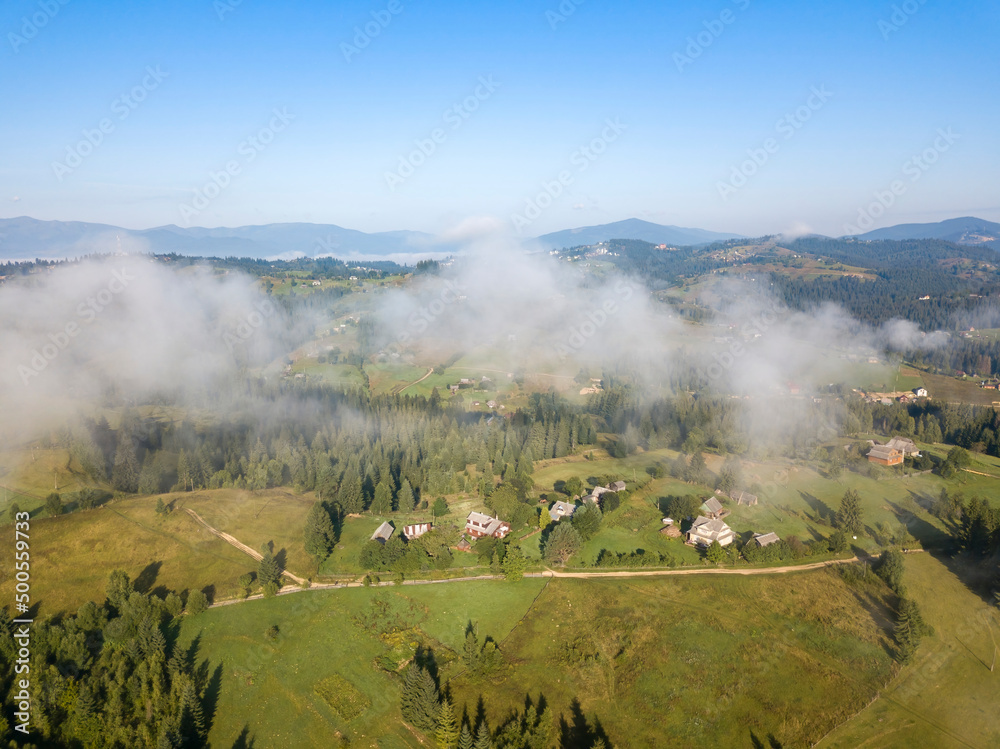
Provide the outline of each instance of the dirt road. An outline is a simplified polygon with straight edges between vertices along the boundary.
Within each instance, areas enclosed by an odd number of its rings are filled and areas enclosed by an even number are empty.
[[[214,535],[225,541],[253,558],[259,562],[262,558],[262,554],[252,549],[228,534],[220,531],[211,526],[206,522],[195,512],[188,508],[184,508],[187,513],[194,518],[196,522],[202,526]],[[301,585],[307,582],[302,578],[297,576],[284,569],[281,573]]]

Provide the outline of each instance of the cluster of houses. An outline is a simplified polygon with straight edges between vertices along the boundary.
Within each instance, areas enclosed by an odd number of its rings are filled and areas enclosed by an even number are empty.
[[[908,438],[894,437],[885,444],[878,444],[870,440],[871,447],[867,455],[869,462],[887,466],[901,465],[907,456],[913,457],[921,455],[914,442]]]
[[[710,497],[698,508],[701,514],[695,519],[686,534],[681,533],[678,522],[671,518],[663,518],[663,528],[660,532],[670,538],[680,538],[685,535],[685,542],[690,545],[706,548],[717,542],[724,547],[730,545],[737,539],[737,534],[722,520],[731,513],[716,497]],[[751,506],[758,504],[757,496],[741,490],[733,490],[728,493],[728,497],[740,505]],[[762,548],[780,540],[776,533],[755,533],[751,541]]]

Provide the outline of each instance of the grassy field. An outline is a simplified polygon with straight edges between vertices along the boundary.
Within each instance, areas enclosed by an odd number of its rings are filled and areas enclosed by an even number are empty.
[[[979,388],[978,381],[968,380],[961,380],[946,376],[924,373],[922,377],[929,394],[932,399],[943,402],[963,403],[988,406],[1000,401],[1000,391]]]
[[[806,746],[865,705],[893,674],[885,630],[889,622],[880,584],[864,590],[849,588],[835,572],[823,571],[790,577],[591,581],[557,580],[545,589],[522,624],[501,645],[509,667],[504,679],[484,683],[460,674],[450,681],[458,705],[472,712],[481,695],[493,725],[511,710],[523,708],[525,697],[544,700],[560,718],[571,724],[574,701],[592,726],[599,723],[616,746],[751,746],[754,738],[763,743],[771,736],[785,746]]]
[[[251,559],[198,526],[185,512],[175,512],[164,519],[155,513],[155,498],[119,501],[102,508],[31,521],[30,534],[32,602],[40,604],[40,615],[52,616],[62,611],[74,611],[87,600],[103,600],[108,572],[121,567],[134,579],[144,580],[143,588],[161,593],[213,587],[219,592],[233,588],[239,575],[257,567]],[[0,557],[0,592],[6,601],[13,598],[13,555]]]
[[[961,563],[936,558],[927,553],[907,556],[905,581],[910,594],[920,605],[925,618],[936,632],[922,641],[915,663],[906,667],[873,704],[833,732],[817,746],[827,749],[894,749],[985,747],[1000,745],[1000,719],[996,710],[1000,700],[1000,672],[991,673],[989,669],[996,643],[1000,645],[1000,615],[966,586],[956,573],[964,574]]]
[[[493,582],[308,592],[214,609],[184,621],[179,640],[186,648],[197,642],[197,663],[205,662],[212,673],[218,668],[219,695],[209,737],[212,746],[232,747],[243,732],[260,747],[337,747],[337,736],[348,738],[351,746],[389,749],[421,745],[402,723],[399,714],[400,677],[384,666],[392,639],[377,637],[370,625],[379,603],[389,610],[408,640],[432,649],[440,665],[448,662],[462,646],[466,625],[471,621],[499,639],[505,637],[526,612],[544,583],[540,580],[526,580],[516,586]],[[367,698],[369,708],[347,722],[314,692],[316,683],[338,676]],[[267,640],[264,632],[274,624],[279,631],[276,641]]]
[[[315,563],[305,554],[302,538],[305,516],[313,501],[280,489],[255,494],[234,490],[222,490],[162,495],[165,502],[173,502],[175,510],[164,518],[155,512],[157,497],[137,498],[113,502],[101,508],[48,518],[43,515],[31,520],[32,600],[41,604],[41,613],[46,616],[75,609],[88,600],[103,600],[106,578],[111,569],[122,568],[134,579],[140,576],[149,583],[145,588],[160,592],[208,589],[216,599],[232,596],[237,588],[237,580],[243,573],[257,569],[257,562],[198,525],[182,508],[190,507],[209,524],[231,534],[255,550],[270,541],[277,557],[293,572],[307,577],[315,574]],[[0,557],[0,591],[4,596],[12,592],[11,557]]]

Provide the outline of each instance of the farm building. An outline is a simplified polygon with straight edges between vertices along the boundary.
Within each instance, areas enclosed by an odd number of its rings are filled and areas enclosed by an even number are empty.
[[[893,437],[883,446],[896,450],[901,453],[904,457],[908,455],[915,456],[919,456],[919,451],[915,444],[911,439],[900,437]]]
[[[548,511],[553,521],[558,521],[565,517],[567,518],[572,516],[575,513],[576,505],[562,501],[556,501]]]
[[[468,515],[465,530],[466,533],[473,538],[479,538],[489,536],[502,539],[510,530],[510,525],[507,521],[503,521],[485,514],[473,511]]]
[[[670,518],[663,518],[663,527],[660,532],[670,538],[679,538],[683,535],[676,523]]]
[[[626,482],[620,480],[610,483],[607,488],[611,491],[616,492],[624,491],[626,488]]]
[[[735,533],[722,520],[699,516],[694,522],[687,535],[687,543],[694,545],[708,546],[717,541],[722,546],[727,546],[735,540]]]
[[[595,487],[591,492],[591,496],[598,497],[604,493],[612,490],[606,487]]]
[[[433,523],[418,523],[404,526],[403,533],[407,540],[411,540],[417,538],[430,531],[433,527]]]
[[[756,506],[758,503],[758,498],[757,496],[741,490],[734,490],[729,492],[729,497],[739,505],[748,506]]]
[[[781,540],[774,531],[764,534],[755,533],[749,543],[756,543],[758,547],[762,548]]]
[[[704,515],[712,519],[720,519],[730,513],[728,512],[716,498],[710,497],[701,505],[700,509]]]
[[[371,540],[375,540],[384,544],[387,542],[394,532],[395,528],[387,521],[381,524],[376,530],[371,537]]]
[[[472,548],[471,544],[467,538],[463,535],[458,543],[455,547],[458,551],[469,552],[473,549]]]
[[[868,458],[869,462],[890,466],[899,465],[903,463],[904,457],[902,452],[893,448],[883,445],[877,445],[872,447],[868,454]]]

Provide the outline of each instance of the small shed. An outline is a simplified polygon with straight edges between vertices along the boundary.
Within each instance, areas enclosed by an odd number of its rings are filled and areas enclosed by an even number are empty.
[[[780,539],[775,532],[770,532],[765,534],[755,533],[750,543],[756,543],[758,547],[763,548],[779,541]]]
[[[391,537],[395,529],[387,520],[381,524],[371,536],[371,540],[379,541],[380,543],[385,544]]]
[[[463,535],[458,543],[455,547],[458,551],[469,552],[472,550],[472,546],[468,539]]]
[[[620,480],[610,483],[607,488],[611,491],[616,492],[624,491],[626,488],[626,482]]]

